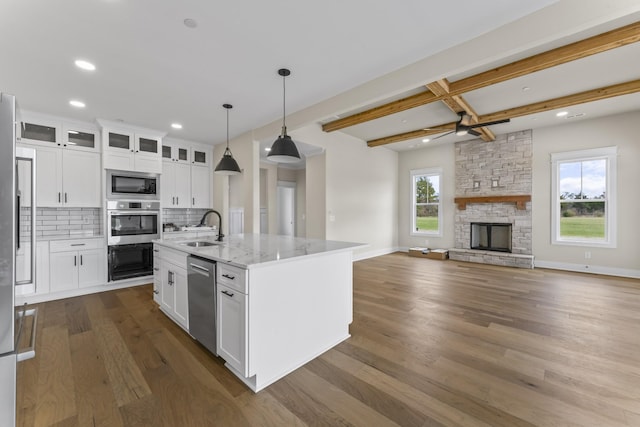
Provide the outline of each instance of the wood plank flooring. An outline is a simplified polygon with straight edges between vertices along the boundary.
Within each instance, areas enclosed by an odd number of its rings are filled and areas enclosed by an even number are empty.
[[[153,302],[150,285],[40,304],[36,358],[18,364],[18,426],[420,426],[600,426],[640,426],[640,280],[542,270],[526,270],[410,257],[397,253],[354,263],[354,318],[349,339],[261,392],[254,395],[224,367],[221,359],[214,357],[162,314]]]

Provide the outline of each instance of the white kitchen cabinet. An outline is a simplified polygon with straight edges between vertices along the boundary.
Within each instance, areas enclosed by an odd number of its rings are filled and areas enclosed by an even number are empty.
[[[160,301],[160,306],[162,310],[184,329],[188,331],[188,292],[186,262],[186,254],[175,251],[164,249],[160,249],[158,253],[154,252],[154,257],[157,253],[159,260],[159,284],[160,288],[158,296]]]
[[[104,259],[106,255],[103,239],[78,239],[76,240],[69,240],[51,241],[49,258],[50,268],[50,279],[49,284],[51,293],[99,285],[105,283],[104,270]]]
[[[105,169],[110,169],[156,173],[162,173],[162,139],[166,133],[126,125],[119,123],[98,119],[98,123],[102,126],[103,154],[103,165]]]
[[[197,208],[209,209],[211,206],[210,191],[211,193],[211,175],[209,167],[195,166],[191,166],[191,203],[190,207]]]
[[[188,144],[189,143],[176,141],[166,138],[162,141],[162,158],[163,162],[169,161],[172,162],[190,164],[191,162],[191,150]]]
[[[191,189],[191,180],[190,171],[191,167],[187,164],[175,163],[164,161],[160,180],[161,190],[161,205],[165,208],[187,208],[191,207],[191,201],[190,197]]]
[[[162,278],[160,268],[161,263],[159,254],[161,250],[154,245],[153,254],[154,259],[153,262],[154,279],[153,286],[153,299],[159,306],[162,302]]]
[[[193,144],[191,147],[191,164],[195,166],[201,166],[209,168],[211,165],[212,148],[208,146],[202,146]]]
[[[216,343],[218,355],[224,359],[228,365],[246,377],[248,373],[246,361],[247,345],[247,323],[246,319],[247,311],[247,295],[225,285],[217,283],[217,341]]]
[[[62,141],[62,121],[54,117],[50,117],[34,113],[23,112],[22,119],[19,124],[17,131],[17,141],[21,143],[28,143],[36,145],[55,147],[61,145]]]
[[[38,207],[101,207],[101,181],[100,154],[96,152],[75,150],[57,147],[32,146],[36,151],[36,203]]]

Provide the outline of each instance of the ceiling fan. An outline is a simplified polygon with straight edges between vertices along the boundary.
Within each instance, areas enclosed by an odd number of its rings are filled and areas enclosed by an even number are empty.
[[[450,134],[454,133],[459,136],[463,136],[469,134],[475,136],[479,136],[482,134],[474,129],[492,125],[510,122],[510,119],[505,119],[481,123],[472,123],[472,117],[464,111],[458,113],[459,118],[455,125],[455,130],[450,131],[440,135],[432,139],[433,140],[437,139]],[[432,130],[438,128],[427,128],[424,130]]]

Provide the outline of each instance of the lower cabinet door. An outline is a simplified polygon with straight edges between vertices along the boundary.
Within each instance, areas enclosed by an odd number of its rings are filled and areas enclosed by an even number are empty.
[[[183,268],[175,268],[171,269],[174,273],[174,285],[173,285],[175,294],[174,307],[174,315],[176,319],[184,328],[188,330],[188,321],[189,317],[188,310],[188,296],[187,275],[187,271]]]
[[[102,249],[79,251],[78,255],[79,259],[79,268],[78,273],[79,277],[78,281],[79,283],[79,287],[87,287],[100,285],[105,283],[103,275],[103,264],[106,254]]]
[[[51,292],[55,292],[79,288],[78,287],[78,265],[79,261],[78,256],[78,252],[58,252],[50,254],[50,288]]]
[[[246,306],[247,296],[231,288],[218,284],[217,287],[217,353],[221,357],[232,367],[246,377],[248,375],[246,363]]]
[[[173,313],[175,302],[175,297],[173,281],[173,273],[170,268],[170,264],[163,260],[162,260],[160,264],[161,291],[160,292],[161,300],[160,305],[166,313],[170,314]]]

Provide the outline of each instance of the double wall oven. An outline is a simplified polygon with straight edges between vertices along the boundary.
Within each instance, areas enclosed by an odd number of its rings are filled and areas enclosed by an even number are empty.
[[[152,240],[160,238],[159,230],[160,202],[141,200],[136,201],[128,200],[108,200],[107,204],[108,242],[108,273],[109,281],[114,281],[144,276],[153,275],[153,247]]]

